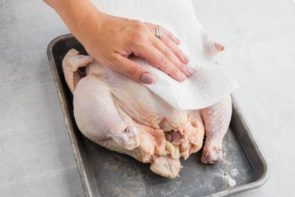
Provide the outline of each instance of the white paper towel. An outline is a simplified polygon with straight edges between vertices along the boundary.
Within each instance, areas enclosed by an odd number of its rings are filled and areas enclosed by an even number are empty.
[[[169,76],[148,64],[144,61],[139,59],[133,59],[146,68],[156,77],[156,83],[147,86],[150,90],[165,100],[175,108],[187,110],[192,109],[199,109],[207,107],[217,102],[227,95],[234,91],[237,85],[228,73],[222,67],[222,65],[215,65],[205,56],[204,45],[208,40],[205,32],[195,15],[191,0],[105,0],[92,0],[93,3],[102,11],[111,15],[119,16],[157,24],[164,27],[173,33],[176,37],[180,39],[182,43],[180,47],[183,51],[190,59],[189,67],[195,71],[193,76],[182,82],[178,82]]]

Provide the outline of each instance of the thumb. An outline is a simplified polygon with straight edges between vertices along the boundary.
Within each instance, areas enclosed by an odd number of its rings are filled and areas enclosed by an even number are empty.
[[[114,58],[112,68],[116,71],[117,71],[137,81],[147,84],[152,84],[154,81],[155,80],[153,76],[145,69],[140,65],[129,59],[119,54]]]

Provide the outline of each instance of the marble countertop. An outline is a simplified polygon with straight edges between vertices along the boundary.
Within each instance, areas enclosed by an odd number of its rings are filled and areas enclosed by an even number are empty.
[[[80,179],[66,130],[54,83],[50,72],[46,54],[46,48],[49,42],[55,37],[68,32],[60,19],[43,1],[36,1],[0,0],[0,124],[0,196],[62,196],[82,196],[83,192]],[[237,1],[231,0],[218,1],[214,0],[194,0],[197,16],[211,34],[225,45],[226,49],[224,53],[218,57],[218,61],[226,66],[229,71],[234,75],[240,87],[234,94],[259,146],[267,160],[270,170],[270,177],[266,184],[258,189],[235,195],[244,197],[251,196],[257,197],[272,196],[293,196],[293,188],[295,184],[295,153],[294,149],[295,131],[295,94],[294,90],[295,78],[295,5],[292,0],[263,0],[253,1],[241,0]]]

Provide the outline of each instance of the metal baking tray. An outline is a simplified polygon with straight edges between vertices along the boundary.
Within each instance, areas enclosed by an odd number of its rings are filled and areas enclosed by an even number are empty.
[[[115,197],[120,196],[125,197],[129,196],[134,197],[157,197],[164,196],[187,197],[192,196],[196,197],[201,196],[224,196],[259,187],[264,184],[267,178],[267,166],[265,161],[252,136],[248,127],[240,113],[236,103],[233,101],[233,114],[229,130],[226,135],[224,142],[224,162],[214,165],[205,165],[200,162],[200,152],[193,155],[187,160],[182,162],[183,168],[180,172],[180,177],[173,180],[161,177],[154,174],[149,170],[149,165],[141,163],[130,157],[125,155],[110,151],[90,141],[81,134],[75,123],[73,115],[72,96],[65,82],[62,70],[62,60],[65,54],[69,49],[74,48],[85,54],[86,52],[82,46],[71,34],[60,36],[51,41],[48,47],[47,52],[53,77],[55,82],[72,146],[86,196],[92,197],[97,196]]]

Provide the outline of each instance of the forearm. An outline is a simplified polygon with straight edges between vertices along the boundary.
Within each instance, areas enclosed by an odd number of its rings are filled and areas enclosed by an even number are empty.
[[[62,19],[71,32],[73,33],[75,37],[79,40],[83,37],[88,36],[92,32],[87,28],[94,25],[88,25],[92,23],[96,26],[100,24],[100,23],[99,19],[102,18],[102,13],[98,11],[94,5],[88,0],[44,0],[47,4],[51,6],[59,15]],[[82,32],[81,29],[85,29]]]

